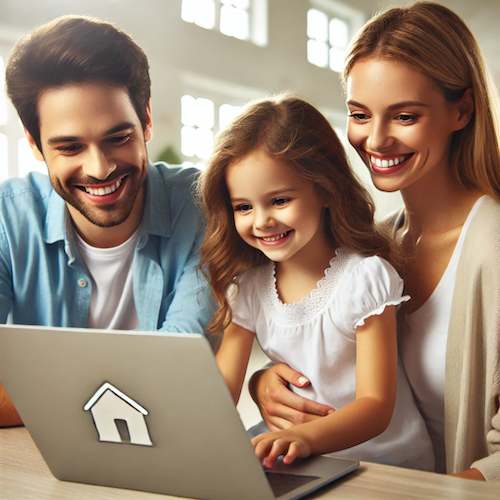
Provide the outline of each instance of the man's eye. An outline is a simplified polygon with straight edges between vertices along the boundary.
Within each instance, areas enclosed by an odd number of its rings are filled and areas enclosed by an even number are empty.
[[[71,145],[65,146],[61,146],[57,148],[57,150],[63,152],[67,152],[72,153],[70,152],[75,152],[81,149],[81,146],[77,144],[73,144]]]
[[[249,212],[252,208],[252,206],[248,204],[242,204],[235,207],[234,210],[238,212]]]
[[[118,145],[126,143],[129,140],[130,136],[129,134],[125,134],[127,135],[114,136],[108,139],[107,140],[108,143]]]

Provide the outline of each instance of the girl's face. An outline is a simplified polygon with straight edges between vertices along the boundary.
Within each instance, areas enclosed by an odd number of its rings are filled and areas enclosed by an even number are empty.
[[[261,151],[255,151],[228,167],[225,178],[233,209],[236,231],[247,244],[261,251],[270,259],[276,262],[283,262],[292,259],[306,258],[317,245],[325,244],[323,224],[323,206],[312,184],[299,177],[288,166],[274,160]]]
[[[453,132],[465,127],[458,105],[448,103],[439,89],[428,77],[405,64],[385,59],[368,58],[356,62],[350,71],[347,81],[347,104],[349,112],[348,129],[349,141],[369,168],[374,185],[381,190],[390,192],[420,185],[425,189],[432,183],[439,183],[439,178],[448,177],[450,139]]]

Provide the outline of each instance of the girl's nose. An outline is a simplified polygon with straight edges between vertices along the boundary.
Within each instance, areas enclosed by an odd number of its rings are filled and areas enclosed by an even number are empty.
[[[256,209],[258,210],[253,209],[255,210],[254,214],[254,227],[260,230],[275,226],[275,222],[269,210],[265,210]]]

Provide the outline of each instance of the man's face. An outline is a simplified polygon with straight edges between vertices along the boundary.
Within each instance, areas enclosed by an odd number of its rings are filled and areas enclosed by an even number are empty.
[[[28,136],[36,157],[46,162],[53,187],[66,202],[74,223],[80,234],[91,243],[92,237],[86,232],[95,233],[100,228],[113,228],[113,233],[122,232],[127,238],[136,229],[141,219],[144,201],[143,185],[147,172],[147,159],[146,142],[151,138],[152,123],[149,106],[147,112],[147,124],[144,131],[125,88],[101,82],[81,83],[45,90],[39,97],[38,106],[42,152],[38,150],[32,139]]]

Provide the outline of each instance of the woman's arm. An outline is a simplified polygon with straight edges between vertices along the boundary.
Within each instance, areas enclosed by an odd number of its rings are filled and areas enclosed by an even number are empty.
[[[232,322],[224,332],[221,345],[216,355],[216,361],[234,400],[235,404],[238,402],[243,384],[246,371],[251,352],[254,337],[254,333]]]
[[[357,328],[356,367],[356,400],[325,417],[306,423],[298,425],[288,430],[269,433],[258,436],[252,440],[258,458],[268,467],[272,467],[280,455],[285,454],[284,463],[291,463],[298,457],[332,452],[351,447],[366,441],[382,433],[388,427],[394,408],[397,384],[397,345],[395,307],[390,305],[380,316],[373,316],[367,319],[364,325]]]

